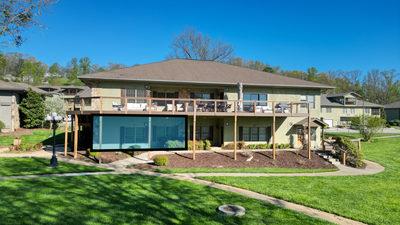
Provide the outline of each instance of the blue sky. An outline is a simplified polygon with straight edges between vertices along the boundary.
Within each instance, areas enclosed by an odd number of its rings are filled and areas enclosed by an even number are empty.
[[[31,55],[49,64],[55,62],[65,64],[73,57],[89,56],[95,64],[105,65],[109,62],[122,63],[128,65],[139,64],[163,60],[168,55],[173,37],[189,26],[214,38],[231,44],[235,50],[235,55],[248,59],[256,59],[286,69],[297,69],[304,70],[309,67],[314,66],[323,71],[342,69],[347,70],[359,69],[364,71],[375,68],[400,70],[400,1],[360,1],[331,1],[325,0],[305,1],[234,1],[180,1],[176,0],[154,1],[139,1],[117,0],[108,1],[82,0],[60,0],[41,17],[41,21],[46,27],[42,29],[32,29],[26,33],[27,41],[19,48],[4,48],[5,53],[16,51]]]

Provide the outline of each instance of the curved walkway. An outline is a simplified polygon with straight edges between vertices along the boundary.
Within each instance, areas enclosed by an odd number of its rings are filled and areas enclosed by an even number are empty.
[[[235,177],[233,176],[240,177],[240,176],[247,177],[261,177],[284,176],[340,176],[353,176],[370,175],[379,173],[384,171],[385,168],[379,164],[371,161],[365,160],[366,165],[366,169],[359,169],[346,166],[340,164],[336,166],[340,170],[331,172],[309,173],[221,173],[217,172],[213,173],[177,173],[176,175],[184,176],[189,177],[195,177],[216,176],[224,176]]]

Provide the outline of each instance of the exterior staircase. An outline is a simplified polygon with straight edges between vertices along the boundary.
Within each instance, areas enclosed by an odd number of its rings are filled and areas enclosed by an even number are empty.
[[[328,140],[326,141],[324,141],[324,151],[321,151],[317,152],[317,156],[318,155],[327,161],[334,165],[336,165],[340,164],[340,160],[339,159],[334,157],[333,153],[334,149],[333,142]]]

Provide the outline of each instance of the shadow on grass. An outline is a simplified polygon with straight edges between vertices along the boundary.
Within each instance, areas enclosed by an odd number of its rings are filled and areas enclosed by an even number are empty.
[[[140,175],[102,175],[102,176],[45,178],[33,180],[24,180],[0,182],[0,203],[0,221],[4,224],[136,224],[281,224],[325,224],[325,223],[300,214],[230,193],[186,182]],[[228,203],[243,205],[247,211],[246,215],[240,218],[224,217],[217,213],[216,209],[219,205]]]
[[[0,158],[0,176],[11,176],[41,174],[67,173],[76,172],[89,172],[108,171],[105,169],[91,166],[87,166],[62,162],[60,162],[56,168],[49,167],[50,159],[31,157],[33,158]]]

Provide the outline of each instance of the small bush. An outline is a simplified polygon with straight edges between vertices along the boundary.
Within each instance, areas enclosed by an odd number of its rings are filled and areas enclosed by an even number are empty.
[[[196,143],[196,150],[204,150],[205,146],[204,141],[202,140],[197,140]],[[188,150],[193,150],[193,141],[189,140],[191,141],[188,141]]]
[[[169,160],[167,156],[155,156],[153,159],[155,165],[160,166],[167,166],[169,164]]]
[[[21,143],[20,145],[15,147],[15,150],[18,151],[24,152],[31,151],[36,151],[42,149],[42,144],[40,143],[36,144],[30,143]]]
[[[204,142],[203,140],[204,144],[203,147],[204,145],[204,150],[210,150],[211,148],[212,143],[211,142],[210,140],[204,140]]]
[[[358,168],[361,167],[365,167],[365,163],[361,160],[363,160],[363,156],[361,151],[358,148],[349,138],[345,137],[337,137],[336,142],[336,143],[339,147],[339,154],[342,154],[344,151],[346,154],[346,165],[347,165]]]
[[[230,143],[228,144],[223,146],[222,149],[229,150],[235,149],[234,148],[234,143]],[[238,144],[236,145],[237,149],[245,149],[246,146],[244,142],[242,141],[236,143]]]
[[[3,130],[5,127],[4,121],[3,123],[0,119],[0,133],[2,128]]]

